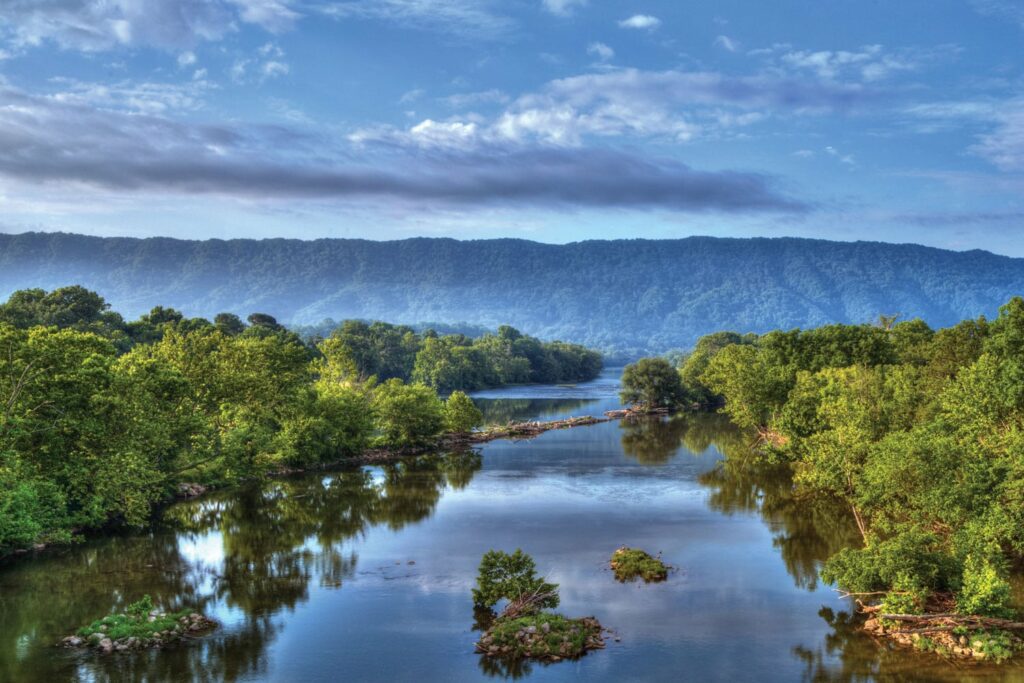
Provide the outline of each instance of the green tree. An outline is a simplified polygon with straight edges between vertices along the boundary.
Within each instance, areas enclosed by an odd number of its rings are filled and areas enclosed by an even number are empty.
[[[638,362],[625,366],[621,380],[620,400],[624,403],[645,408],[677,407],[684,399],[682,384],[678,372],[664,358],[642,358]]]
[[[443,411],[445,430],[454,433],[468,433],[483,423],[483,415],[470,398],[464,393],[460,391],[455,391],[445,401]]]
[[[521,601],[529,596],[538,596],[530,605],[533,611],[557,607],[559,603],[558,585],[549,583],[542,578],[536,576],[536,566],[533,558],[518,549],[510,554],[500,551],[492,550],[485,553],[479,567],[476,587],[472,591],[474,606],[479,609],[491,609],[502,600],[513,602]]]
[[[406,384],[397,378],[393,378],[377,386],[373,392],[372,407],[377,429],[384,443],[391,446],[404,447],[422,446],[431,443],[444,427],[443,412],[443,405],[434,390],[422,384]]]

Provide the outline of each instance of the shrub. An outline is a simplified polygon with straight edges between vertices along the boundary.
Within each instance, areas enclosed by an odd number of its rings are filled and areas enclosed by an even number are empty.
[[[503,598],[513,604],[527,602],[518,611],[522,614],[534,613],[542,609],[557,607],[559,603],[558,588],[557,584],[548,583],[536,575],[536,568],[534,560],[519,549],[511,554],[500,551],[491,550],[483,556],[478,573],[477,585],[472,592],[475,608],[491,609]]]
[[[669,568],[658,558],[653,557],[641,550],[623,547],[618,549],[613,553],[610,564],[615,574],[616,579],[622,582],[630,581],[640,577],[646,582],[654,582],[666,580]]]
[[[965,560],[962,587],[957,597],[957,610],[963,614],[1007,618],[1013,617],[1014,613],[1008,606],[1011,599],[1011,587],[989,560],[972,554]]]
[[[443,409],[443,418],[446,431],[454,433],[466,433],[483,424],[483,415],[470,398],[463,391],[455,391],[446,400]]]

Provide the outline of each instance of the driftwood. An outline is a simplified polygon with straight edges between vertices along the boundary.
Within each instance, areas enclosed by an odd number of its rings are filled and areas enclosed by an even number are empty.
[[[928,625],[924,628],[930,630],[951,630],[957,626],[995,628],[1020,631],[1024,629],[1024,622],[1016,622],[1011,620],[989,617],[951,613],[940,613],[936,614],[913,615],[899,614],[879,614],[878,618],[885,620],[907,623]]]
[[[551,421],[545,421],[511,422],[507,425],[491,427],[481,431],[448,436],[449,443],[468,444],[483,443],[498,439],[531,439],[547,431],[591,425],[611,421],[611,417],[580,416]]]

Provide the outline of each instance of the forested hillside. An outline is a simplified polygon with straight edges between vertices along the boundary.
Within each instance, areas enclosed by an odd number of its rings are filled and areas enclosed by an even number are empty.
[[[54,288],[76,282],[99,292],[118,310],[135,317],[159,304],[172,306],[192,316],[266,311],[286,323],[316,323],[325,318],[360,318],[405,323],[428,321],[461,322],[490,327],[508,324],[540,338],[579,342],[609,350],[656,351],[689,346],[701,335],[720,329],[756,332],[836,322],[858,323],[875,320],[880,313],[922,318],[937,327],[982,314],[995,315],[999,304],[1024,291],[1024,261],[979,251],[953,252],[912,245],[845,243],[796,239],[713,239],[591,241],[558,246],[519,240],[460,241],[448,239],[414,239],[391,242],[356,240],[208,240],[101,238],[62,234],[29,234],[0,236],[0,298],[24,287]]]

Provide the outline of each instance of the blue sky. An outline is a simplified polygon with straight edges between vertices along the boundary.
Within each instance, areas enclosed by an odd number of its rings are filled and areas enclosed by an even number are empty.
[[[1024,2],[1013,0],[796,1],[408,0],[3,0],[0,4],[0,231],[57,230],[107,235],[205,237],[518,237],[553,242],[622,237],[786,236],[911,242],[1024,256]]]

